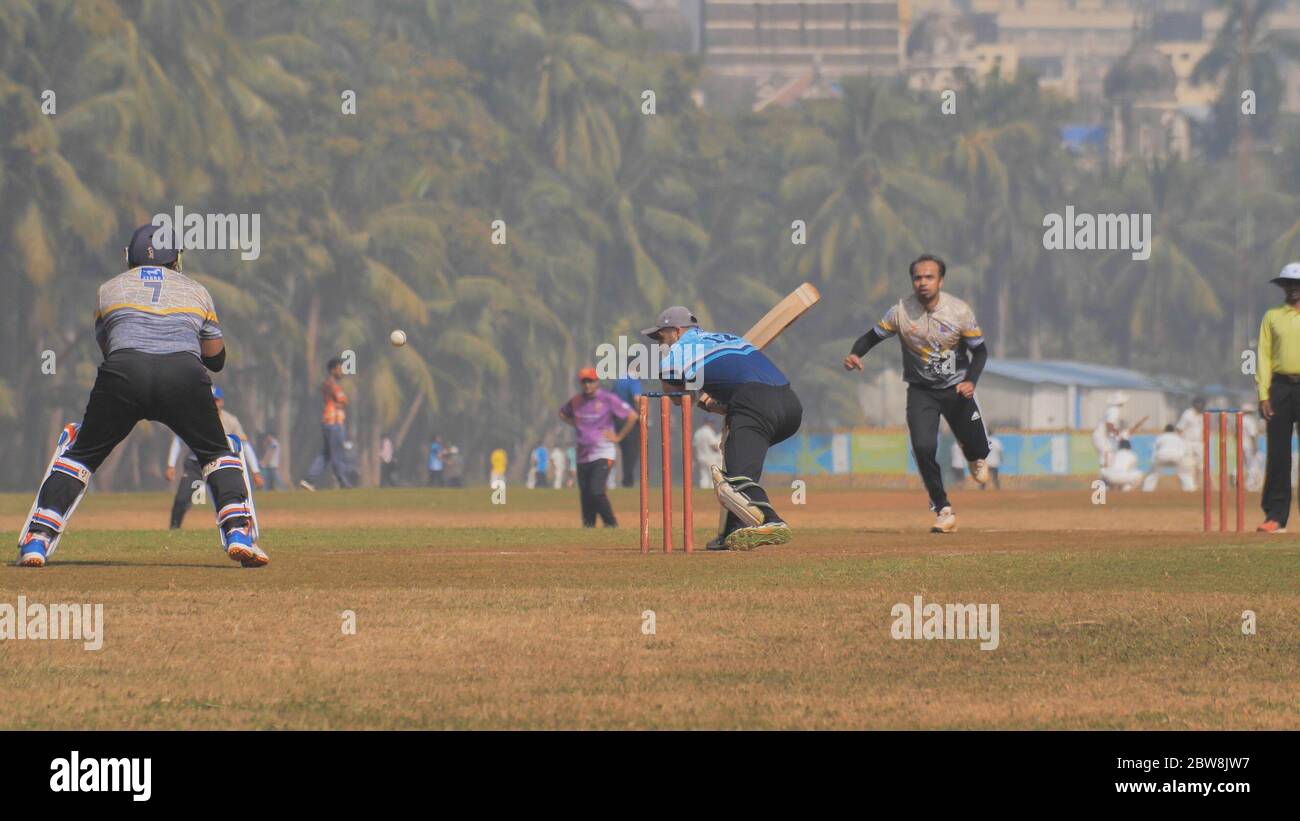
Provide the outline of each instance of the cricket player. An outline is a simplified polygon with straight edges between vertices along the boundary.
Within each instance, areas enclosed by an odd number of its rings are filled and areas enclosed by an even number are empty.
[[[698,482],[700,488],[713,488],[712,470],[715,465],[721,469],[724,465],[722,450],[722,437],[714,422],[707,419],[695,432],[692,438],[692,448],[698,468]]]
[[[1184,410],[1175,426],[1175,430],[1184,441],[1184,462],[1178,474],[1180,482],[1185,489],[1190,486],[1194,491],[1202,469],[1202,462],[1205,457],[1203,437],[1203,416],[1206,400],[1201,397],[1195,397],[1192,401],[1192,407]]]
[[[728,511],[722,530],[708,545],[709,550],[751,550],[759,546],[784,544],[792,538],[791,528],[779,516],[759,483],[768,449],[796,434],[802,421],[802,406],[788,379],[765,354],[745,339],[732,334],[702,331],[693,313],[681,305],[664,309],[655,325],[642,333],[668,349],[659,366],[664,390],[707,393],[706,411],[723,415],[728,432],[723,445],[726,473],[716,466],[711,470],[719,503]]]
[[[902,352],[904,381],[908,383],[906,416],[913,452],[936,519],[930,530],[934,533],[948,533],[956,530],[956,519],[943,484],[941,469],[937,460],[940,416],[946,419],[968,462],[972,478],[982,487],[988,480],[988,437],[974,390],[987,358],[983,335],[971,308],[964,301],[942,292],[946,263],[935,255],[923,254],[908,266],[914,292],[891,307],[880,321],[857,340],[842,364],[846,370],[863,370],[862,357],[877,344],[898,334]]]
[[[606,492],[608,479],[615,460],[616,446],[636,428],[640,416],[631,406],[612,392],[601,389],[595,367],[584,367],[577,373],[582,390],[559,408],[560,419],[575,428],[577,473],[583,527],[594,527],[598,516],[606,527],[617,527],[617,522]],[[622,424],[616,431],[615,420]]]
[[[227,352],[212,298],[206,288],[181,273],[181,254],[175,241],[150,224],[135,230],[126,251],[128,270],[99,287],[95,326],[96,341],[104,355],[80,425],[67,425],[20,537],[18,565],[42,568],[56,548],[69,518],[86,491],[91,476],[141,419],[161,422],[173,430],[196,455],[213,500],[222,549],[228,557],[246,567],[263,567],[270,559],[256,542],[258,532],[243,460],[226,435],[212,393],[211,372],[223,369]]]
[[[1138,466],[1138,459],[1131,447],[1131,442],[1126,438],[1121,438],[1116,449],[1107,466],[1101,469],[1100,474],[1102,480],[1110,487],[1118,488],[1124,492],[1130,491],[1142,480],[1144,475]]]
[[[1172,470],[1177,473],[1183,490],[1189,492],[1196,490],[1195,483],[1185,476],[1184,465],[1186,454],[1185,442],[1176,431],[1174,425],[1166,425],[1163,431],[1156,439],[1153,446],[1153,454],[1151,467],[1143,481],[1142,490],[1146,492],[1152,492],[1156,489],[1160,474],[1165,470]]]
[[[550,461],[552,466],[553,476],[553,488],[558,490],[563,488],[568,474],[566,450],[557,444],[550,452]]]
[[[1246,489],[1250,492],[1259,492],[1262,488],[1265,469],[1263,454],[1259,450],[1260,422],[1256,403],[1249,401],[1242,404],[1242,434]]]
[[[322,451],[315,458],[308,471],[308,475],[298,483],[306,490],[315,491],[319,475],[328,467],[332,470],[340,488],[351,488],[352,484],[347,477],[349,472],[346,452],[346,436],[344,427],[349,399],[341,387],[344,359],[334,356],[327,364],[327,375],[321,386],[322,400]]]
[[[193,453],[186,453],[181,480],[178,484],[171,511],[170,529],[179,529],[191,505],[196,482],[201,481],[201,467]],[[261,489],[264,485],[255,450],[237,417],[225,408],[223,390],[213,385],[212,392],[224,432],[238,436],[244,448],[244,452],[255,487]],[[183,443],[179,436],[174,436],[169,452],[166,473],[167,481],[174,481],[176,476],[176,464],[183,448]]]
[[[1296,425],[1300,422],[1300,261],[1287,264],[1272,282],[1284,290],[1284,304],[1267,310],[1261,322],[1258,346],[1256,378],[1260,413],[1266,423],[1267,459],[1261,502],[1266,518],[1256,531],[1271,534],[1285,533],[1290,511],[1292,492],[1292,467],[1291,444]]]

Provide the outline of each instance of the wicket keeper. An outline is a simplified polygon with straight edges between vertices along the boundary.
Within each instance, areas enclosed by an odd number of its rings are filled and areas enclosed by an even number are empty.
[[[250,488],[236,440],[227,439],[213,397],[210,372],[223,369],[226,357],[223,335],[211,296],[205,287],[181,273],[181,254],[174,241],[159,243],[154,225],[137,228],[126,250],[128,270],[100,286],[95,321],[96,340],[104,356],[80,425],[67,425],[20,537],[18,566],[42,567],[55,550],[71,514],[84,495],[92,474],[141,419],[161,422],[173,430],[198,458],[213,500],[222,548],[228,557],[246,567],[266,566],[270,559],[257,543]]]
[[[898,334],[902,353],[904,381],[908,383],[906,413],[912,449],[936,519],[930,532],[947,533],[956,530],[956,519],[945,490],[937,457],[940,415],[946,419],[970,467],[972,478],[983,487],[989,478],[986,460],[990,450],[985,424],[974,395],[975,386],[988,356],[983,337],[972,309],[964,301],[942,292],[946,263],[934,255],[923,254],[908,266],[914,292],[891,307],[880,321],[857,340],[843,362],[845,370],[863,370],[862,357],[877,344]]]
[[[759,482],[768,449],[796,434],[802,421],[802,406],[788,379],[765,354],[743,338],[732,334],[702,331],[694,315],[684,306],[665,308],[654,327],[645,329],[642,333],[669,349],[660,363],[664,391],[689,391],[708,394],[704,410],[725,416],[727,433],[723,446],[726,473],[714,466],[715,492],[721,505],[728,511],[723,530],[708,545],[709,550],[751,550],[760,546],[788,543],[793,536],[790,528],[777,513]]]

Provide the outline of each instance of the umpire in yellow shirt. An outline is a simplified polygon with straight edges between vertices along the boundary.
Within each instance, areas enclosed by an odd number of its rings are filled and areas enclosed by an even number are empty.
[[[1256,530],[1263,533],[1285,533],[1291,505],[1291,444],[1293,431],[1300,420],[1300,262],[1292,262],[1272,282],[1284,289],[1286,303],[1265,312],[1260,328],[1256,377],[1261,415],[1267,421],[1267,469],[1261,500],[1265,520]]]

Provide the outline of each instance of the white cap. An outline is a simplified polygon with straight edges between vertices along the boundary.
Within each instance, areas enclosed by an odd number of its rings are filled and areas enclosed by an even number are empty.
[[[1125,404],[1130,399],[1127,395],[1121,392],[1113,392],[1108,399],[1108,404],[1116,406]]]
[[[1282,285],[1293,283],[1300,283],[1300,262],[1292,262],[1284,267],[1278,276],[1271,280],[1273,284]]]

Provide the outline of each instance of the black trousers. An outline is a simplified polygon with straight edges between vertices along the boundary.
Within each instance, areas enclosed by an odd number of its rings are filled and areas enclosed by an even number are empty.
[[[906,416],[913,451],[921,477],[930,498],[932,510],[939,510],[949,505],[938,460],[939,420],[941,415],[947,421],[968,462],[986,458],[989,452],[988,438],[983,419],[975,399],[961,396],[955,388],[935,389],[909,384],[907,393]]]
[[[1266,422],[1267,449],[1266,474],[1261,496],[1261,506],[1266,518],[1286,527],[1289,517],[1292,494],[1291,477],[1291,447],[1292,437],[1300,418],[1300,385],[1280,379],[1273,379],[1268,396],[1274,416]]]
[[[170,529],[177,529],[181,527],[185,516],[192,505],[194,488],[194,482],[202,480],[201,467],[197,460],[191,455],[187,455],[183,460],[181,475],[176,490],[170,516]]]
[[[802,405],[790,385],[776,386],[752,383],[737,388],[727,400],[726,424],[728,432],[724,448],[724,458],[728,477],[747,476],[756,483],[760,481],[767,452],[771,446],[786,440],[798,432],[802,419]],[[761,487],[750,487],[743,492],[752,500],[770,503],[769,497]],[[737,516],[728,512],[723,534],[729,533],[741,525]],[[780,516],[770,509],[765,511],[765,521],[780,521]]]
[[[637,481],[640,456],[639,439],[639,427],[645,420],[639,420],[625,438],[619,442],[621,470],[621,483],[623,488],[632,488]]]
[[[577,468],[577,476],[580,498],[582,522],[584,527],[594,527],[598,515],[606,527],[617,527],[617,523],[606,492],[612,460],[606,459],[598,459],[593,461],[579,464]]]
[[[132,350],[117,350],[100,365],[75,443],[64,455],[94,472],[140,420],[159,421],[176,433],[203,466],[231,452],[211,391],[212,381],[202,362],[191,353],[148,354]],[[78,481],[62,473],[54,473],[44,481],[37,500],[40,507],[66,512],[82,488]],[[213,504],[217,509],[245,498],[243,480],[228,470],[214,472]],[[229,527],[245,525],[243,518],[230,520]]]

